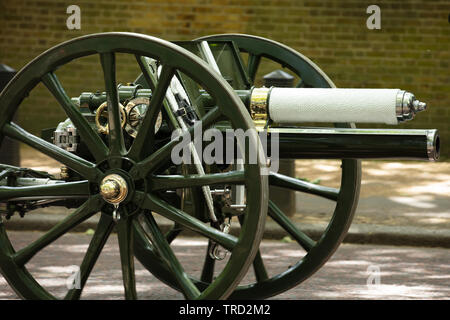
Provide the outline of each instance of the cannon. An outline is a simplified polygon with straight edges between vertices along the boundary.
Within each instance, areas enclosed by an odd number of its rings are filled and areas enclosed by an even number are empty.
[[[79,299],[91,272],[111,232],[116,229],[119,246],[125,298],[137,299],[134,265],[134,256],[157,278],[179,291],[188,299],[267,298],[288,290],[314,274],[331,256],[343,240],[350,226],[358,202],[361,174],[361,159],[401,158],[434,161],[439,158],[439,133],[435,130],[358,129],[354,123],[397,123],[413,119],[416,113],[425,110],[426,104],[416,99],[413,94],[399,89],[338,89],[319,67],[300,53],[275,41],[253,36],[234,34],[214,35],[190,41],[170,42],[144,35],[129,33],[105,33],[85,36],[65,42],[44,52],[21,70],[0,94],[0,142],[5,137],[21,142],[61,163],[59,175],[0,163],[0,200],[4,217],[20,214],[25,220],[28,213],[43,207],[73,207],[73,212],[38,239],[17,250],[8,237],[8,224],[5,219],[0,226],[0,271],[20,297],[28,299],[54,299],[55,295],[37,281],[27,269],[27,264],[35,255],[80,223],[99,213],[98,225],[80,266],[80,287],[69,289],[64,299]],[[328,225],[319,239],[313,239],[299,229],[269,196],[269,185],[326,198],[337,203]],[[24,100],[38,84],[43,84],[55,99],[55,108],[62,108],[67,116],[57,126],[42,131],[41,137],[30,133],[12,120]],[[281,273],[269,275],[259,248],[267,215],[280,225],[299,245],[305,255]],[[280,159],[341,159],[341,182],[339,188],[323,187],[269,170],[277,152]],[[73,60],[92,55],[98,55],[105,89],[89,88],[71,98],[56,74],[58,69]],[[188,274],[169,244],[187,229],[207,239],[200,275]],[[282,64],[300,79],[296,88],[259,88],[254,84],[262,58]],[[194,136],[205,134],[211,128],[220,136],[240,130],[246,134],[242,141],[234,137],[232,161],[223,161],[227,154],[215,149],[216,162],[209,163],[200,156],[213,142],[196,145]],[[121,85],[116,78],[116,57],[119,53],[133,56],[141,72],[133,82]],[[179,163],[173,160],[173,152],[185,138],[193,138],[183,147],[188,155]],[[172,221],[172,226],[165,234],[158,223],[158,215]],[[254,282],[239,285],[252,265]],[[264,150],[263,139],[268,139],[270,147]]]

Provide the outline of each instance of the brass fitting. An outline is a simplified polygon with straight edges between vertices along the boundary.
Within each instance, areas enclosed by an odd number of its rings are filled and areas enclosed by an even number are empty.
[[[104,126],[100,121],[100,117],[108,118],[108,116],[107,112],[105,112],[106,107],[107,109],[107,102],[105,101],[100,105],[96,111],[95,120],[96,125],[99,132],[105,134],[109,134],[108,122]],[[126,115],[124,106],[120,103],[119,104],[119,109],[122,117],[121,126],[123,129],[126,123]]]
[[[64,165],[60,167],[60,178],[65,180],[66,179],[70,178],[70,170],[66,165],[65,167]]]
[[[114,204],[118,204],[122,202],[126,197],[128,193],[128,186],[125,180],[120,175],[116,174],[111,174],[102,179],[100,186],[100,193],[105,201]]]
[[[250,114],[254,122],[256,127],[264,127],[267,122],[268,118],[268,100],[271,88],[261,87],[263,88],[255,88],[251,91],[250,104]]]
[[[129,135],[135,138],[137,135],[138,130],[149,107],[150,103],[150,99],[146,97],[138,97],[129,101],[125,107],[125,111],[127,115],[127,123],[125,129]],[[159,132],[162,122],[162,113],[159,111],[155,125],[155,133]]]

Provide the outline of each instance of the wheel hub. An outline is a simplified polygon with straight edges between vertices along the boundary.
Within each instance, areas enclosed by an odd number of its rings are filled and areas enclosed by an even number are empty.
[[[128,184],[124,178],[117,174],[109,174],[101,180],[100,189],[100,193],[105,201],[112,204],[118,204],[122,202],[126,198],[128,194]]]

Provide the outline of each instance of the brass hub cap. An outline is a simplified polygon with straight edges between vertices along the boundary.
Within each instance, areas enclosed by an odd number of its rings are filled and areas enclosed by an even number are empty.
[[[100,185],[100,193],[104,200],[112,204],[118,204],[122,202],[126,197],[128,193],[128,186],[124,178],[117,174],[111,174],[105,177],[104,177]]]

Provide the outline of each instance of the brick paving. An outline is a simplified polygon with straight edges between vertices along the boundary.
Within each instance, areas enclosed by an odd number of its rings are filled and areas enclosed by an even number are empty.
[[[273,298],[275,299],[450,299],[450,257],[448,249],[413,247],[343,244],[328,263],[314,275],[299,286]],[[79,264],[88,245],[90,236],[86,234],[76,233],[68,233],[42,251],[27,265],[32,274],[38,278],[40,283],[60,298],[65,292],[67,279],[71,273],[71,266]],[[112,234],[85,288],[82,299],[122,299],[123,293],[116,235]],[[261,246],[263,256],[270,275],[281,271],[296,261],[304,254],[295,244],[276,241],[264,240]],[[137,261],[136,265],[137,289],[140,299],[164,300],[182,299],[182,295],[162,283],[147,271]],[[198,274],[203,260],[205,241],[199,238],[183,238],[173,243],[173,247],[181,262],[189,274]],[[15,247],[19,248],[40,236],[41,232],[14,232],[9,233]],[[0,299],[18,299],[4,279],[0,275]],[[371,286],[366,285],[371,271],[379,271],[380,282]],[[249,274],[244,283],[253,277]]]

